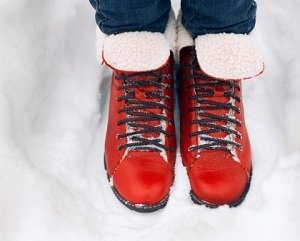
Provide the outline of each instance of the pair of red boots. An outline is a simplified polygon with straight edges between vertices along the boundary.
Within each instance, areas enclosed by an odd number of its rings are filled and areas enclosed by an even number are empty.
[[[261,59],[249,37],[245,35],[225,34],[215,34],[200,36],[194,42],[188,35],[188,40],[181,37],[183,29],[178,28],[178,37],[180,52],[179,98],[180,108],[180,147],[183,164],[186,168],[191,187],[190,196],[195,203],[213,207],[226,204],[236,206],[243,200],[249,188],[252,170],[250,145],[245,123],[242,99],[241,80],[255,76],[262,72],[263,66]],[[176,137],[173,113],[174,107],[174,91],[173,54],[169,43],[164,34],[144,32],[131,32],[106,37],[103,48],[103,60],[113,71],[111,87],[109,115],[105,147],[105,165],[112,190],[120,201],[130,209],[140,212],[151,212],[162,208],[166,205],[174,178],[174,167],[176,155]]]

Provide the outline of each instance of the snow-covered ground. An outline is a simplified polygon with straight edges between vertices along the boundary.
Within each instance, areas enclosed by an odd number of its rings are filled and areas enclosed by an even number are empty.
[[[244,87],[244,97],[247,121],[253,148],[254,175],[251,189],[244,203],[238,208],[223,207],[213,210],[193,204],[188,195],[189,187],[179,154],[176,169],[176,179],[168,205],[164,210],[151,214],[139,214],[126,209],[114,196],[106,179],[103,164],[103,142],[106,128],[109,81],[109,72],[98,67],[95,59],[94,36],[95,31],[94,12],[87,0],[54,0],[48,1],[26,0],[0,0],[0,241],[139,241],[193,241],[200,240],[245,241],[249,240],[278,241],[300,240],[300,43],[300,4],[298,0],[259,1],[259,16],[255,35],[264,50],[266,69],[264,76],[250,81],[246,81]],[[175,9],[179,6],[176,0]]]

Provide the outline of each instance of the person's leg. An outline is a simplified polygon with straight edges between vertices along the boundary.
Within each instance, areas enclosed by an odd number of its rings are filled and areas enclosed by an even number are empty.
[[[171,4],[169,0],[99,0],[90,0],[91,4],[95,8],[96,12],[96,20],[97,24],[103,33],[108,34],[116,34],[126,32],[137,31],[164,32],[168,21]]]
[[[253,0],[182,0],[181,6],[182,12],[182,23],[188,31],[192,33],[193,37],[196,38],[197,36],[212,33],[231,33],[246,34],[250,33],[253,29],[255,25],[256,19],[256,2]]]

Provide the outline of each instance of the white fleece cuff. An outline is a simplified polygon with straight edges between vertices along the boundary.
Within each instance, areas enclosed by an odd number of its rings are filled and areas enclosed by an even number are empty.
[[[182,21],[182,14],[181,10],[180,10],[177,17],[177,48],[178,56],[180,51],[180,50],[185,47],[189,46],[193,46],[195,45],[195,41],[194,41],[190,32],[183,26]]]
[[[227,79],[232,79],[236,80],[252,78],[262,73],[264,68],[263,58],[261,53],[258,48],[251,39],[250,35],[236,34],[227,34],[223,33],[221,34],[210,34],[197,37],[195,41],[198,62],[202,70],[208,75],[216,78]]]
[[[120,34],[108,36],[105,40],[103,50],[103,58],[106,63],[110,66],[116,69],[126,71],[144,71],[156,69],[165,64],[168,59],[170,55],[170,47],[168,42],[164,35],[160,33],[144,32],[128,32]]]

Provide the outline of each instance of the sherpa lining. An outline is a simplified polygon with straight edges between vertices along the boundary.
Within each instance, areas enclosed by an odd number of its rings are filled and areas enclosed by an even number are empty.
[[[177,17],[177,50],[178,54],[179,52],[183,47],[190,46],[194,46],[195,44],[195,43],[191,35],[188,31],[182,24],[182,13],[180,10],[179,13]]]
[[[170,55],[170,47],[168,42],[164,35],[160,33],[142,32],[128,32],[115,35],[111,35],[106,38],[103,49],[103,58],[106,63],[116,69],[126,71],[144,71],[156,69],[165,64],[168,59]]]
[[[166,38],[167,39],[170,46],[170,48],[175,54],[176,48],[176,39],[177,35],[176,26],[175,14],[173,10],[174,9],[171,9],[169,15],[168,23],[167,24],[164,34]]]
[[[170,48],[175,54],[176,41],[176,37],[177,35],[176,30],[176,26],[175,15],[173,9],[171,9],[169,15],[169,17],[165,32],[164,33],[166,39],[167,39]],[[101,65],[103,61],[103,57],[102,54],[103,50],[103,46],[105,42],[108,35],[107,35],[100,31],[99,27],[97,25],[96,30],[96,54],[97,62]]]
[[[250,35],[236,34],[227,34],[224,33],[220,34],[210,34],[197,37],[195,41],[196,45],[197,59],[202,70],[208,75],[216,78],[227,79],[247,79],[258,75],[263,72],[264,67],[262,55],[257,47],[251,39]]]

